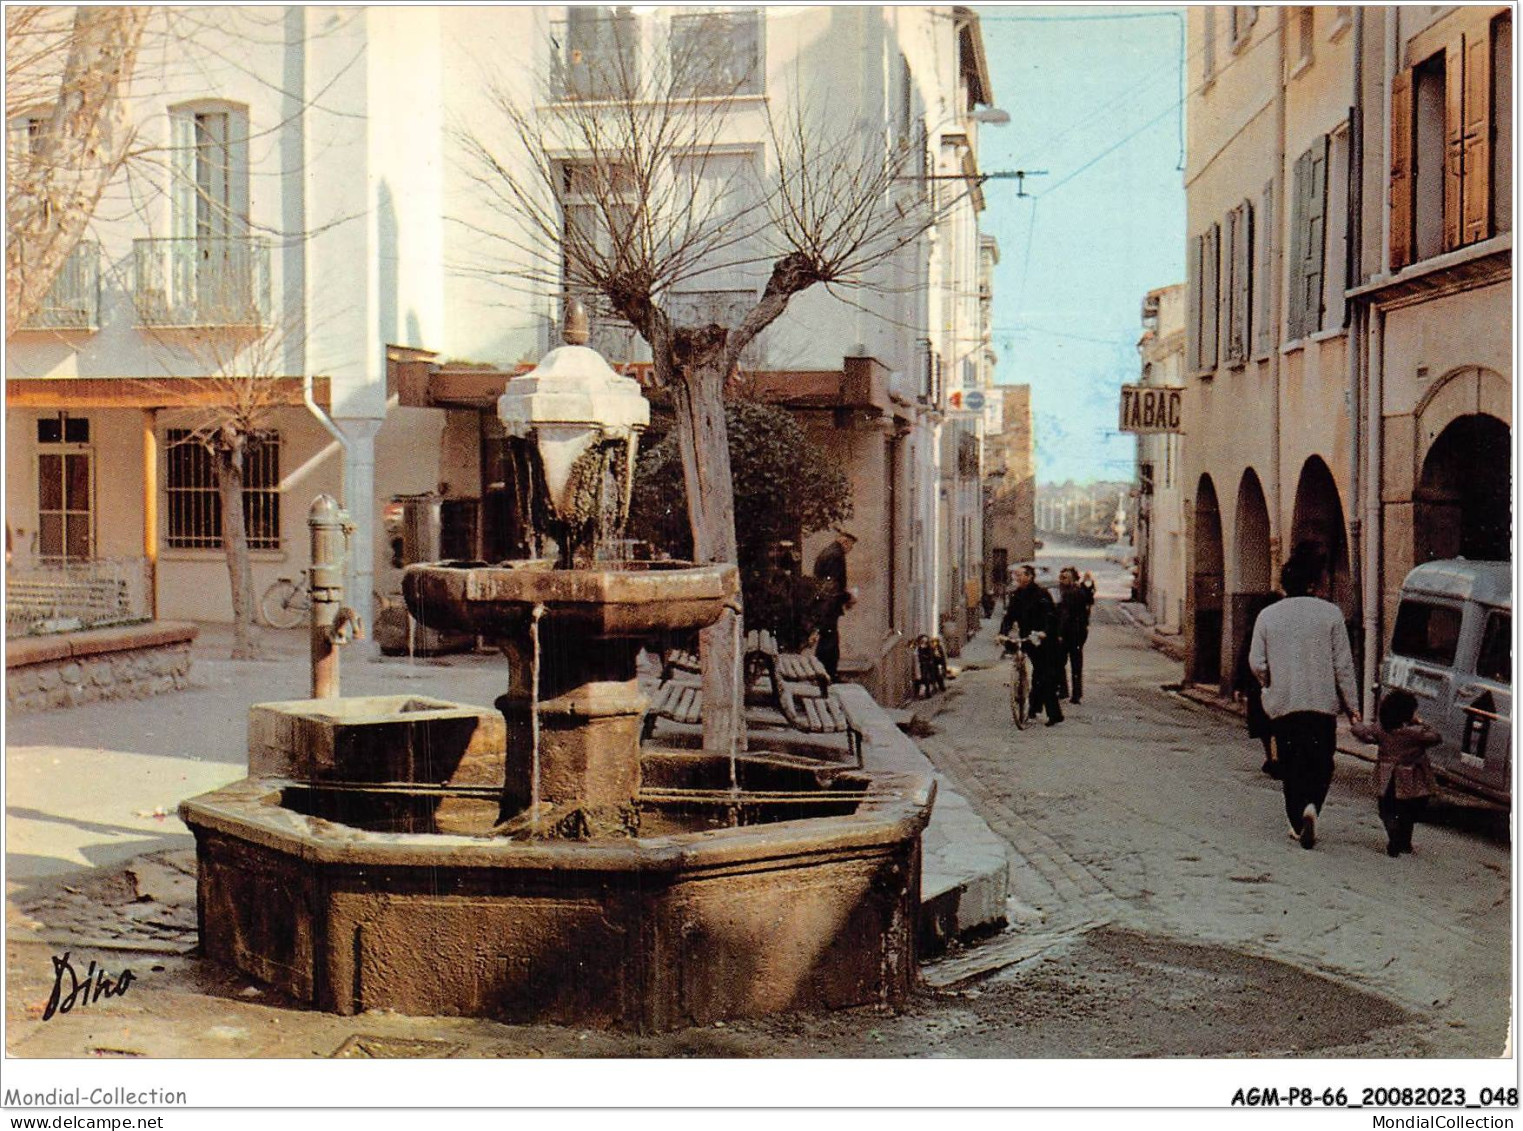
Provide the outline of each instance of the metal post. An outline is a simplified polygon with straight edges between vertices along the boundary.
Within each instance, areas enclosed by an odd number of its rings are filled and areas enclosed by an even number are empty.
[[[343,604],[346,541],[353,530],[347,514],[330,495],[322,494],[314,500],[309,510],[311,615],[310,622],[311,692],[313,699],[335,698],[340,695],[339,647],[361,633],[360,621],[354,611]]]

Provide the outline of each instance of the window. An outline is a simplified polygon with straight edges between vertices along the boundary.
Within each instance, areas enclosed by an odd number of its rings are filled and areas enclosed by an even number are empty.
[[[695,96],[728,96],[761,94],[763,85],[762,50],[764,18],[761,11],[740,9],[679,14],[672,17],[670,44],[671,69],[675,87],[679,93]]]
[[[141,319],[151,324],[206,325],[259,325],[267,294],[267,250],[249,239],[250,205],[247,110],[241,107],[221,103],[180,106],[170,110],[172,150],[171,239],[136,240],[137,300]]]
[[[1223,296],[1225,308],[1222,324],[1224,330],[1223,359],[1229,363],[1242,363],[1248,360],[1250,345],[1253,256],[1253,210],[1250,202],[1244,201],[1227,215],[1227,244],[1222,266],[1226,274]]]
[[[60,414],[37,420],[38,454],[37,458],[38,516],[37,553],[44,559],[68,561],[88,561],[93,555],[93,454],[89,447],[90,435],[89,419]]]
[[[1392,165],[1390,173],[1391,261],[1393,269],[1489,238],[1511,226],[1511,15],[1506,12],[1482,25],[1472,21],[1442,49],[1395,77],[1392,84]]]
[[[1395,654],[1432,663],[1442,667],[1451,666],[1456,650],[1461,622],[1461,611],[1455,607],[1408,600],[1400,603],[1393,633],[1392,650]]]
[[[1277,328],[1273,321],[1272,306],[1275,280],[1274,259],[1274,245],[1279,237],[1275,229],[1274,206],[1275,181],[1271,179],[1264,187],[1261,197],[1255,237],[1257,256],[1254,283],[1253,317],[1252,322],[1256,340],[1255,353],[1264,357],[1277,343]]]
[[[899,53],[899,97],[897,111],[897,137],[902,145],[909,145],[913,143],[912,126],[914,115],[914,83],[912,70],[906,55]]]
[[[211,453],[189,429],[169,429],[167,436],[167,466],[166,489],[168,530],[167,543],[171,549],[219,549],[223,546],[221,501]],[[245,457],[243,498],[246,536],[251,550],[278,550],[280,546],[280,439],[277,431],[261,431],[251,440]]]
[[[1512,206],[1512,163],[1513,135],[1511,63],[1512,57],[1511,12],[1503,12],[1491,22],[1491,129],[1490,146],[1492,217],[1494,233],[1510,231]]]
[[[1446,55],[1442,51],[1415,68],[1413,75],[1414,103],[1413,113],[1412,176],[1414,187],[1412,248],[1416,259],[1421,260],[1439,254],[1444,248],[1445,176],[1445,89],[1447,80]]]
[[[1488,615],[1476,664],[1476,674],[1482,678],[1511,684],[1512,636],[1510,614],[1494,612]]]
[[[1328,156],[1328,140],[1324,136],[1298,158],[1294,167],[1289,287],[1288,336],[1292,341],[1304,338],[1320,328],[1323,310],[1323,281],[1325,265]]]
[[[627,7],[570,6],[565,24],[556,23],[551,33],[559,92],[567,99],[611,100],[633,96],[639,89],[637,49],[638,27],[632,9]]]
[[[1297,44],[1297,53],[1292,72],[1293,75],[1310,66],[1313,60],[1315,24],[1315,8],[1308,6],[1296,8]]]

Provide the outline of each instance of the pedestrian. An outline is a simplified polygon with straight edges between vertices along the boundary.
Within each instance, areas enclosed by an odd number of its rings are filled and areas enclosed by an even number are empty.
[[[814,577],[821,583],[818,607],[818,640],[816,646],[816,656],[833,682],[837,682],[840,648],[838,623],[843,613],[855,603],[855,595],[849,587],[847,577],[847,556],[856,543],[855,536],[845,531],[837,531],[837,535],[817,556],[814,563]]]
[[[1264,755],[1261,771],[1276,780],[1280,779],[1280,769],[1274,751],[1270,719],[1263,707],[1262,689],[1249,664],[1251,629],[1249,634],[1244,634],[1240,648],[1234,674],[1234,691],[1244,697],[1246,708],[1246,724],[1249,735],[1261,742]],[[1279,593],[1271,593],[1253,597],[1247,611],[1247,620],[1251,627],[1262,610],[1280,599]]]
[[[1411,693],[1401,689],[1393,689],[1383,696],[1377,712],[1378,726],[1357,722],[1352,729],[1357,737],[1378,747],[1374,778],[1378,813],[1388,835],[1387,855],[1394,858],[1405,852],[1411,853],[1413,828],[1437,788],[1426,750],[1442,741],[1440,734],[1417,716],[1417,700]]]
[[[1254,624],[1249,665],[1263,689],[1263,707],[1269,718],[1279,763],[1290,833],[1307,850],[1315,845],[1318,819],[1331,782],[1336,739],[1336,720],[1340,706],[1352,722],[1359,722],[1358,695],[1350,647],[1341,609],[1317,595],[1325,576],[1325,560],[1317,548],[1305,544],[1295,550],[1282,568],[1281,580],[1285,598],[1263,610]]]
[[[1032,565],[1021,565],[1015,569],[1015,588],[1010,592],[999,632],[1009,636],[1012,626],[1019,626],[1018,635],[1028,639],[1023,647],[1031,660],[1032,670],[1030,698],[1032,714],[1045,709],[1048,727],[1061,723],[1063,718],[1058,691],[1062,660],[1057,633],[1057,610],[1051,594],[1036,582],[1036,571]]]
[[[1091,611],[1094,602],[1095,584],[1092,574],[1086,571],[1081,580],[1077,567],[1070,566],[1060,570],[1057,603],[1058,615],[1060,694],[1071,688],[1070,702],[1076,705],[1081,702],[1083,678],[1083,651],[1087,640]],[[1071,683],[1065,679],[1065,667],[1071,675]]]

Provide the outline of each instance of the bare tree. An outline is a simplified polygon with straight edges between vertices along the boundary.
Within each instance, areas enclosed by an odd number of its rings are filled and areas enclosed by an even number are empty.
[[[696,22],[673,30],[665,52],[641,55],[632,16],[577,19],[574,11],[562,37],[552,39],[551,89],[529,99],[498,86],[492,93],[498,122],[456,129],[468,168],[496,222],[476,224],[490,276],[534,294],[567,291],[594,298],[594,308],[625,321],[650,345],[655,381],[671,390],[696,559],[706,562],[735,562],[737,541],[723,398],[748,346],[786,311],[792,298],[815,286],[837,289],[876,285],[885,269],[954,203],[955,193],[938,196],[923,179],[924,141],[917,148],[891,136],[883,123],[856,122],[823,92],[814,92],[812,117],[799,90],[792,91],[780,112],[738,97],[755,89],[759,57],[737,59],[733,45],[747,41],[736,21],[765,17],[739,12],[685,17]],[[739,631],[729,615],[702,635],[705,745],[731,750],[742,731],[738,669]],[[766,168],[736,159],[725,130],[742,113],[765,114]],[[684,305],[684,292],[717,279],[746,280],[746,300],[724,312]]]
[[[7,123],[16,131],[18,115],[31,110],[37,116],[21,119],[26,135],[7,139],[6,313],[9,326],[18,325],[37,311],[58,273],[82,237],[106,187],[125,162],[133,136],[123,109],[123,90],[130,78],[150,8],[113,8],[81,6],[72,10],[34,6],[6,9]]]
[[[198,445],[208,453],[219,499],[221,543],[229,575],[234,628],[233,659],[258,658],[261,653],[255,626],[257,602],[254,590],[245,495],[249,460],[259,446],[272,441],[270,428],[277,410],[290,403],[290,383],[280,380],[288,344],[301,327],[298,317],[269,318],[246,329],[217,328],[205,331],[179,331],[155,336],[166,360],[173,357],[203,374],[194,378],[143,379],[142,384],[165,394],[166,402],[193,400],[197,407],[175,409],[172,423],[187,433],[178,442]],[[180,396],[187,381],[196,385],[193,398]]]

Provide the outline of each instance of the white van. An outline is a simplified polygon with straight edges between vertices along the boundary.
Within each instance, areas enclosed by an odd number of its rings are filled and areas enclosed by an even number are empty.
[[[1463,558],[1430,562],[1413,569],[1403,583],[1390,649],[1381,667],[1381,689],[1404,688],[1417,696],[1419,715],[1442,734],[1444,742],[1429,755],[1439,776],[1450,784],[1499,802],[1510,804],[1511,778],[1512,633],[1511,628],[1512,578],[1509,562],[1468,561]]]

